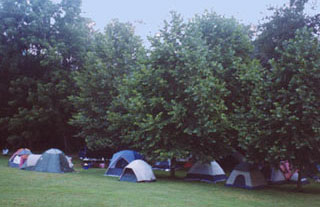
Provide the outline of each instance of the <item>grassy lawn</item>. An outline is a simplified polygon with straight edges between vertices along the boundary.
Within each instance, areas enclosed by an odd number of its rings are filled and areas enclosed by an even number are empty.
[[[184,172],[179,172],[180,178],[174,179],[169,179],[167,174],[163,172],[156,172],[157,182],[149,183],[135,183],[121,182],[116,178],[103,176],[105,169],[93,169],[85,170],[81,169],[79,163],[76,163],[76,173],[60,174],[54,174],[26,171],[7,167],[7,161],[9,157],[0,156],[0,206],[4,207],[8,206],[17,207],[25,206],[30,207],[55,207],[72,206],[79,207],[83,206],[92,207],[96,206],[117,207],[141,207],[145,206],[166,207],[227,207],[231,206],[238,207],[242,207],[254,206],[261,207],[266,206],[283,207],[320,206],[320,184],[314,183],[304,186],[304,193],[298,193],[294,191],[295,185],[270,186],[260,190],[248,190],[224,187],[224,183],[216,184],[210,184],[198,182],[187,182],[182,179]]]

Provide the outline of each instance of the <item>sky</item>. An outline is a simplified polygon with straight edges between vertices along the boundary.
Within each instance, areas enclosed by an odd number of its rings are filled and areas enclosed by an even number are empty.
[[[257,25],[260,20],[267,15],[270,14],[267,9],[270,6],[280,6],[289,2],[289,0],[156,0],[82,0],[82,6],[83,16],[91,18],[96,24],[95,28],[101,31],[113,19],[118,19],[123,22],[129,22],[133,23],[136,29],[136,34],[140,35],[145,40],[146,36],[156,34],[163,25],[163,21],[170,18],[169,13],[171,11],[176,11],[182,15],[186,21],[191,18],[196,14],[200,14],[207,10],[211,10],[220,15],[228,17],[234,17],[242,23],[247,24],[252,24]],[[316,6],[315,12],[308,8],[307,13],[320,13],[320,0],[310,0],[309,7]]]

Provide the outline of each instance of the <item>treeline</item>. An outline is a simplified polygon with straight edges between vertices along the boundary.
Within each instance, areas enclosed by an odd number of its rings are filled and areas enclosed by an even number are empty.
[[[40,148],[57,147],[74,151],[85,144],[92,149],[108,148],[114,150],[128,148],[136,150],[153,159],[185,157],[192,154],[194,158],[204,160],[220,159],[236,150],[245,154],[249,162],[275,164],[282,160],[289,160],[302,171],[306,166],[320,161],[320,48],[319,41],[320,15],[309,16],[304,13],[307,0],[291,0],[289,5],[273,9],[273,14],[266,18],[255,30],[233,19],[220,16],[213,12],[205,12],[185,22],[179,14],[172,12],[171,17],[157,34],[148,38],[150,47],[145,47],[140,37],[134,34],[134,25],[113,20],[105,28],[104,32],[97,32],[91,26],[91,21],[81,16],[81,0],[63,0],[59,3],[54,3],[49,0],[0,0],[0,136],[1,146]]]

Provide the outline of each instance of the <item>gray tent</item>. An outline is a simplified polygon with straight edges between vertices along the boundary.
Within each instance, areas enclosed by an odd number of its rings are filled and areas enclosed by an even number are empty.
[[[227,178],[226,186],[243,188],[248,189],[253,189],[262,187],[266,185],[267,184],[265,179],[262,173],[251,165],[247,163],[239,163],[231,173],[228,179]]]
[[[142,160],[135,160],[133,161],[125,167],[120,177],[120,181],[137,182],[149,182],[157,180],[153,172],[152,168],[149,164]]]
[[[68,159],[67,158],[63,152],[58,149],[49,149],[41,155],[41,156],[34,167],[31,170],[42,172],[59,173],[73,172],[74,170],[69,165]]]
[[[196,180],[208,182],[213,182],[213,183],[226,180],[226,176],[225,173],[218,163],[215,161],[212,162],[204,164],[200,162],[195,163],[189,170],[186,177],[186,180]]]

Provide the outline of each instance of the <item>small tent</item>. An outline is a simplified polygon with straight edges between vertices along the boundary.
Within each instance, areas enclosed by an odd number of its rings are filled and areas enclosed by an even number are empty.
[[[9,166],[14,168],[18,168],[22,167],[22,166],[27,159],[30,154],[32,154],[30,150],[26,148],[21,148],[17,150],[10,158],[8,162],[8,164]]]
[[[228,179],[227,178],[226,186],[243,188],[248,189],[253,189],[262,187],[266,185],[267,184],[263,175],[259,170],[255,168],[251,165],[247,163],[239,163],[231,173]]]
[[[33,154],[29,155],[27,159],[22,166],[21,169],[29,169],[35,166],[37,162],[41,156],[41,154]]]
[[[208,182],[214,182],[224,181],[226,180],[226,176],[225,173],[218,163],[216,161],[212,161],[212,162],[204,164],[200,162],[195,163],[189,170],[186,177],[186,180],[198,180]]]
[[[295,185],[298,181],[298,176],[299,176],[298,172],[295,172],[290,178],[289,183],[295,183]],[[306,177],[302,177],[301,180],[301,184],[306,185],[304,184],[308,184],[310,183]]]
[[[137,152],[130,150],[122,150],[124,151],[120,151],[114,154],[113,155],[109,165],[104,175],[107,176],[120,176],[125,166],[126,166],[133,161],[138,159],[142,159],[143,157]]]
[[[67,158],[63,152],[58,149],[50,149],[46,151],[45,151],[38,160],[36,164],[31,170],[42,172],[59,173],[73,172],[74,170],[70,166]]]
[[[151,182],[156,180],[156,178],[153,172],[152,168],[149,164],[142,160],[138,159],[133,161],[125,167],[120,177],[120,181],[137,182]]]
[[[271,174],[270,183],[273,184],[281,184],[286,183],[286,179],[283,173],[280,169],[272,168],[271,169]]]
[[[298,170],[294,170],[289,161],[281,161],[278,169],[272,167],[270,183],[274,184],[293,183],[297,183],[298,181]],[[302,184],[307,184],[309,183],[307,179],[308,178],[302,177],[301,180]]]

